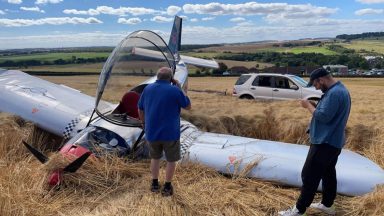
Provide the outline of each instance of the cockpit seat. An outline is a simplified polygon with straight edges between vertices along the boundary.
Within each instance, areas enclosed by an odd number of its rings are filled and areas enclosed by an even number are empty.
[[[137,92],[131,91],[126,93],[125,93],[121,100],[119,105],[117,109],[121,114],[125,113],[129,116],[134,118],[139,119],[138,109],[137,105],[140,98],[140,96]]]

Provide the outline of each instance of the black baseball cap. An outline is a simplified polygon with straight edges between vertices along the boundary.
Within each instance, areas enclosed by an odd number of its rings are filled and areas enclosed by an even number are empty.
[[[307,87],[311,87],[312,86],[315,79],[325,76],[329,74],[330,74],[326,69],[322,68],[318,68],[318,69],[313,70],[310,75],[310,80],[307,86]]]

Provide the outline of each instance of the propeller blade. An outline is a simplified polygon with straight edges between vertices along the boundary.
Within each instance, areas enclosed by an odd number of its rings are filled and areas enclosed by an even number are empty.
[[[22,142],[31,153],[43,164],[47,162],[49,159],[49,158],[35,148],[33,147],[23,140]]]
[[[132,148],[133,152],[135,151],[138,145],[138,144],[141,140],[145,132],[144,129],[143,129],[140,134],[138,138],[134,144]]]
[[[82,156],[78,158],[68,165],[62,170],[65,172],[69,172],[73,173],[77,171],[83,164],[91,154],[91,152],[88,152],[82,155]]]

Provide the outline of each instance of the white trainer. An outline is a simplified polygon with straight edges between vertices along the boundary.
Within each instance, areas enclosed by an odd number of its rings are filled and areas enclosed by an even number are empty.
[[[320,210],[320,211],[329,215],[335,215],[336,213],[336,211],[334,205],[330,206],[332,207],[327,207],[321,203],[320,202],[318,203],[312,203],[310,206],[310,208],[312,208]]]
[[[304,214],[300,214],[298,208],[297,210],[296,206],[293,206],[293,207],[287,210],[283,211],[280,211],[279,210],[278,215],[283,216],[306,216],[305,212]]]

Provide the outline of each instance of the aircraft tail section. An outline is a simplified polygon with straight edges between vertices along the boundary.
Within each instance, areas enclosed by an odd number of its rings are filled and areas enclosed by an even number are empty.
[[[185,63],[190,64],[197,66],[213,68],[218,68],[218,63],[213,60],[207,60],[199,58],[192,57],[186,56],[181,56],[178,54],[180,50],[181,44],[182,21],[182,18],[176,16],[175,15],[175,18],[172,30],[169,41],[168,46],[170,50],[173,54],[177,63],[181,60]]]
[[[176,16],[175,17],[174,22],[168,45],[168,46],[173,54],[176,55],[180,51],[181,43],[182,22],[182,20],[180,17]]]
[[[175,62],[178,63],[181,61],[187,64],[191,64],[200,67],[219,68],[217,61],[182,55],[179,55],[181,44],[182,19],[176,15],[175,18],[172,30],[168,44],[168,47],[173,55]],[[172,57],[166,55],[169,53],[164,53],[157,50],[152,50],[140,47],[135,47],[132,50],[132,54],[142,56],[144,56],[156,59],[164,60],[164,55],[167,59]]]

